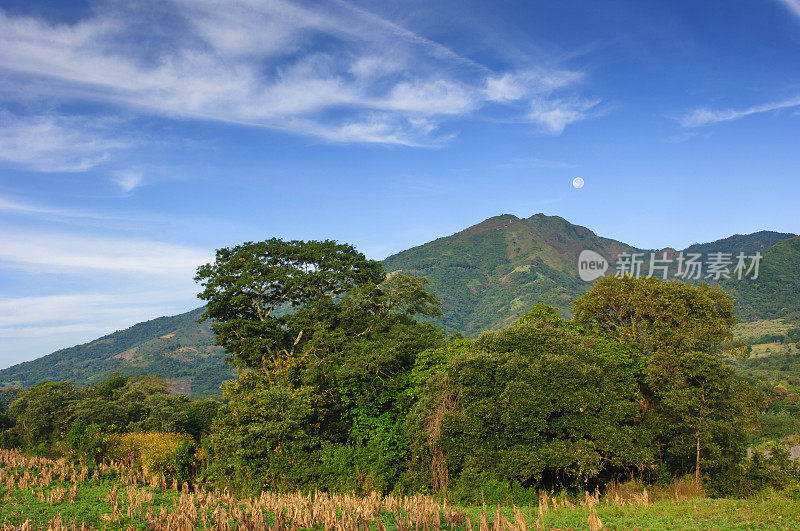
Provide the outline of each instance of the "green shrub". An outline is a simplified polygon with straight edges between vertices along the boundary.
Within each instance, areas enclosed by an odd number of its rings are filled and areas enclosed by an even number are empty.
[[[88,461],[92,461],[100,459],[104,453],[104,446],[102,437],[100,437],[101,427],[96,424],[85,425],[84,421],[80,420],[75,423],[67,434],[65,441],[66,447],[70,456],[74,458],[80,458]]]
[[[538,496],[535,488],[526,489],[520,483],[501,479],[487,471],[477,471],[473,469],[467,469],[452,482],[446,493],[448,499],[455,503],[474,505],[489,504],[524,505],[537,503]]]

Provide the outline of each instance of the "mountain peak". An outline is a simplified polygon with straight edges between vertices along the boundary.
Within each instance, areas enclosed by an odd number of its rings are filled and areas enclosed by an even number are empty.
[[[493,230],[501,230],[516,222],[520,221],[520,218],[511,214],[504,214],[491,217],[483,221],[469,227],[455,234],[467,236],[477,234],[481,234]]]

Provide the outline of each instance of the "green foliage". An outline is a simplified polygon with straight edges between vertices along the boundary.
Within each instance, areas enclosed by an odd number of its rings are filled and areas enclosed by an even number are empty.
[[[417,451],[429,454],[422,462],[430,467],[432,476],[445,474],[456,481],[463,474],[487,474],[501,482],[528,487],[572,486],[645,467],[652,462],[647,433],[638,426],[639,406],[635,375],[637,362],[630,348],[608,341],[600,342],[568,323],[553,320],[551,311],[536,313],[503,331],[482,333],[474,348],[459,348],[441,371],[429,381],[413,417]],[[434,485],[443,482],[431,476]],[[445,460],[443,470],[438,456]],[[609,356],[613,344],[617,349]]]
[[[15,423],[16,429],[29,448],[38,449],[49,449],[64,437],[75,418],[75,406],[84,393],[71,383],[61,382],[45,382],[35,386],[28,391],[22,392],[10,406],[10,414]]]
[[[22,444],[21,438],[19,436],[13,429],[15,427],[15,423],[4,405],[0,403],[0,449],[8,449],[18,447]]]
[[[603,278],[596,282],[592,289],[574,302],[576,321],[596,331],[636,348],[646,356],[643,362],[643,376],[639,381],[642,399],[647,406],[643,419],[654,435],[662,474],[686,474],[693,470],[698,477],[706,469],[706,477],[739,478],[739,469],[750,434],[756,429],[756,414],[762,398],[754,388],[738,377],[719,357],[726,352],[741,352],[741,345],[733,342],[732,328],[735,323],[732,299],[721,290],[704,285],[693,286],[675,281],[663,282],[657,279]],[[731,491],[735,478],[730,483],[713,485],[717,492]]]
[[[744,457],[749,435],[757,427],[758,394],[748,384],[734,375],[734,371],[713,354],[702,352],[688,352],[680,354],[662,353],[655,354],[648,363],[646,382],[654,397],[654,407],[650,412],[649,419],[655,427],[662,461],[672,473],[686,474],[694,470],[696,475],[703,473],[707,479],[737,476],[738,467]]]
[[[768,440],[774,441],[786,439],[788,436],[800,434],[800,417],[797,413],[781,412],[774,412],[770,410],[760,414],[759,418],[760,434],[759,441]]]
[[[347,258],[346,267],[319,255],[318,242],[293,242],[286,254],[299,253],[326,266],[314,266],[298,285],[278,287],[293,278],[283,261],[273,265],[270,255],[286,249],[281,242],[270,241],[267,245],[248,248],[245,263],[254,251],[257,255],[256,274],[236,273],[242,282],[219,294],[219,307],[210,298],[209,311],[231,310],[230,327],[214,324],[226,343],[229,332],[236,330],[237,340],[227,343],[251,370],[246,370],[226,388],[227,405],[222,409],[212,432],[210,476],[228,479],[250,491],[266,487],[283,490],[311,485],[352,486],[367,489],[390,490],[400,478],[409,459],[404,417],[413,403],[411,372],[417,353],[441,344],[443,334],[430,324],[416,322],[414,315],[436,316],[439,303],[425,290],[425,280],[402,275],[378,276],[379,266],[365,260],[348,246],[334,247]],[[255,298],[249,304],[266,309],[249,314],[237,306],[243,284],[261,281],[262,276],[275,284],[276,291],[263,299]],[[207,287],[221,285],[227,272],[218,265],[201,277]],[[267,315],[272,305],[294,301],[295,309],[278,317]],[[333,282],[312,276],[321,271],[331,271]],[[329,243],[320,248],[328,253]]]
[[[187,405],[185,411],[185,419],[182,427],[185,432],[191,435],[194,439],[198,441],[209,432],[222,404],[216,400],[208,399],[206,400],[190,401]]]
[[[287,315],[277,316],[275,312],[282,308],[294,308],[305,305],[324,304],[365,283],[378,283],[382,275],[382,266],[377,262],[368,260],[351,246],[330,241],[287,241],[274,238],[261,242],[249,242],[230,248],[218,249],[214,263],[199,267],[195,279],[205,288],[198,296],[208,302],[202,319],[213,319],[212,328],[220,346],[224,347],[238,366],[253,368],[260,367],[268,360],[274,362],[284,352],[288,354],[302,340],[302,330],[296,331],[287,328]]]
[[[246,371],[225,387],[225,397],[229,402],[221,411],[212,431],[211,441],[213,458],[220,467],[219,471],[234,484],[247,491],[256,491],[267,487],[278,490],[289,490],[303,480],[304,473],[312,463],[311,454],[318,443],[318,433],[314,426],[319,424],[319,396],[313,386],[292,386],[291,376],[296,367],[288,366],[272,373],[260,371]]]
[[[721,282],[721,286],[736,299],[739,316],[744,320],[763,319],[771,319],[790,316],[800,310],[800,240],[800,236],[779,241],[764,251],[758,278],[754,280],[740,281],[733,279]]]
[[[751,495],[762,491],[768,488],[778,490],[782,489],[792,484],[796,484],[800,478],[800,466],[795,462],[791,460],[790,453],[783,443],[773,442],[765,452],[754,450],[746,462],[743,480],[735,492],[740,495]]]
[[[752,255],[758,252],[762,252],[779,242],[788,239],[794,238],[797,235],[790,233],[782,233],[771,231],[761,231],[744,235],[737,234],[723,239],[708,243],[702,244],[694,244],[684,250],[685,253],[697,253],[706,254],[714,252],[718,252],[729,253],[735,256],[739,253],[745,253],[745,255]]]
[[[500,504],[536,505],[539,500],[539,492],[533,488],[526,488],[518,482],[500,478],[492,472],[468,468],[452,480],[447,491],[448,498],[454,503],[467,505]]]
[[[101,460],[104,453],[103,442],[101,436],[101,426],[94,424],[86,425],[83,420],[78,420],[72,426],[65,438],[65,442],[71,457],[76,457],[82,459],[87,462],[93,462]]]
[[[474,352],[476,348],[473,340],[460,338],[451,341],[442,346],[425,350],[419,353],[416,358],[415,363],[411,371],[412,394],[414,399],[418,399],[423,396],[425,387],[434,374],[443,370],[447,364],[455,355],[469,351]]]
[[[551,306],[539,303],[528,312],[521,317],[515,324],[519,325],[532,322],[541,321],[552,323],[558,323],[561,319],[559,312]]]
[[[609,335],[649,355],[657,351],[683,352],[692,351],[719,352],[733,341],[732,328],[736,321],[733,312],[733,301],[720,289],[704,285],[694,286],[677,281],[664,282],[656,278],[606,277],[596,281],[591,290],[574,302],[575,321]]]
[[[18,394],[6,414],[0,411],[0,443],[6,446],[22,447],[43,454],[62,453],[87,459],[98,458],[103,452],[101,438],[94,437],[100,433],[122,433],[152,431],[187,433],[197,440],[209,430],[220,404],[214,401],[192,401],[184,395],[170,395],[165,380],[155,377],[126,378],[113,374],[109,379],[88,387],[81,387],[68,383],[45,382]]]

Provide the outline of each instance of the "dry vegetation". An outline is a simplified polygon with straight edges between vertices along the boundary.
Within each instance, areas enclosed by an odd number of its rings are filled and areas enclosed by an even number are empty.
[[[751,339],[758,338],[770,334],[776,334],[783,335],[793,328],[793,325],[784,321],[784,319],[771,319],[767,320],[759,320],[747,322],[743,322],[736,325],[734,329],[734,334],[737,339],[747,341]]]
[[[28,457],[17,451],[0,450],[0,531],[11,530],[144,529],[186,531],[196,529],[219,530],[297,530],[301,529],[340,530],[425,530],[450,529],[508,531],[559,529],[685,528],[696,517],[697,527],[713,527],[737,519],[748,528],[795,528],[800,525],[800,512],[791,500],[743,500],[741,509],[731,500],[708,500],[703,497],[702,485],[690,478],[676,481],[669,485],[649,489],[636,482],[611,485],[603,496],[586,493],[579,497],[541,492],[538,506],[499,506],[457,507],[444,500],[424,495],[406,496],[373,494],[362,497],[349,494],[307,493],[280,494],[263,492],[257,497],[237,498],[227,491],[206,490],[202,485],[178,482],[117,462],[100,465],[92,470],[84,464],[38,457]]]

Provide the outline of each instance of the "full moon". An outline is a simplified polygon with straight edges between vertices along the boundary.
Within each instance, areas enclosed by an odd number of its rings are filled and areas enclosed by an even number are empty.
[[[574,188],[579,189],[583,187],[584,185],[584,179],[579,177],[578,177],[574,179],[573,178],[572,184]]]

